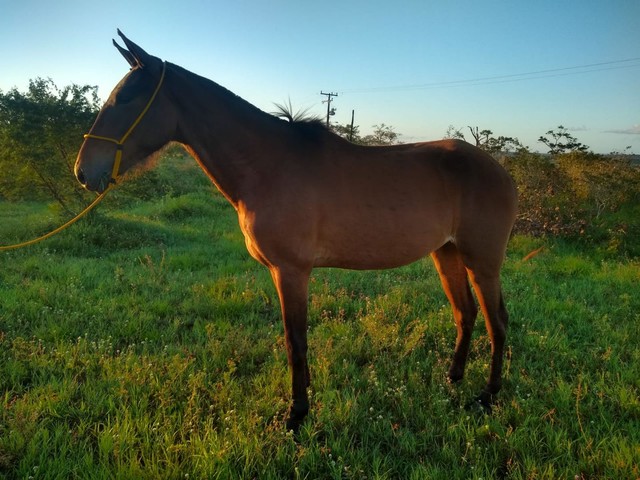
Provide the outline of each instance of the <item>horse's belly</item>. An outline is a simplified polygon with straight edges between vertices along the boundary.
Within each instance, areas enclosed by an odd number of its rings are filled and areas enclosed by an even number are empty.
[[[432,225],[408,225],[400,226],[392,224],[385,225],[381,223],[375,228],[346,228],[336,231],[330,236],[324,236],[317,246],[314,265],[318,266],[357,269],[380,269],[397,267],[414,262],[440,247],[451,239],[451,233],[442,228]]]

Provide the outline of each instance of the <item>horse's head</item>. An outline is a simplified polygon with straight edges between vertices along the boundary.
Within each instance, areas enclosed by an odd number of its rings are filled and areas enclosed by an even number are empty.
[[[101,192],[120,175],[139,163],[169,142],[175,129],[174,116],[169,114],[170,106],[164,91],[166,64],[156,57],[150,55],[137,45],[129,40],[118,30],[127,48],[120,47],[114,40],[114,44],[130,65],[131,69],[115,88],[99,113],[79,152],[75,167],[76,178],[89,190]]]

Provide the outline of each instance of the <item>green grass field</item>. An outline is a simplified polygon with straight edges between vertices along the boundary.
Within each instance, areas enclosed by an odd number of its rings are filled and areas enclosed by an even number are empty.
[[[233,210],[189,160],[176,157],[163,160],[159,168],[116,189],[92,215],[49,241],[21,250],[0,253],[0,477],[10,479],[122,478],[175,479],[636,479],[640,478],[640,296],[640,262],[591,251],[563,241],[513,237],[502,277],[511,318],[504,386],[492,415],[464,408],[485,384],[490,346],[481,316],[476,329],[465,380],[453,387],[444,380],[456,338],[450,310],[430,258],[393,271],[357,272],[326,269],[314,271],[310,296],[311,411],[297,442],[283,427],[289,396],[289,381],[279,307],[268,271],[248,256]],[[45,205],[0,203],[0,245],[29,238],[61,222]],[[166,187],[149,189],[149,175],[169,181]],[[541,245],[544,250],[525,262],[522,258]]]

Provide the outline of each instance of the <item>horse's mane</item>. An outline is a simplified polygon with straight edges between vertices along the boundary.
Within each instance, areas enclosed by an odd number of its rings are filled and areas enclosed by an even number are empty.
[[[309,140],[319,141],[324,137],[326,133],[332,133],[326,126],[324,121],[318,116],[309,113],[309,108],[295,111],[291,103],[290,99],[281,104],[275,103],[276,111],[272,112],[268,114],[224,87],[209,79],[196,74],[174,64],[175,67],[191,77],[196,79],[206,88],[214,87],[220,92],[239,109],[241,109],[270,117],[275,120],[287,123],[291,126],[291,131],[303,138]]]
[[[276,111],[271,113],[278,118],[289,122],[293,128],[306,131],[314,130],[319,131],[324,131],[328,130],[325,125],[324,121],[317,115],[309,113],[309,108],[301,110],[294,111],[290,98],[286,103],[280,104],[275,102]]]
[[[286,103],[280,104],[275,102],[276,111],[271,113],[277,117],[286,120],[293,124],[319,124],[320,126],[324,126],[320,117],[309,113],[309,108],[303,110],[299,110],[294,113],[290,98]]]
[[[309,113],[309,108],[301,110],[294,111],[290,99],[285,103],[281,104],[275,103],[276,111],[270,113],[274,116],[284,121],[288,122],[293,130],[300,134],[300,136],[309,139],[319,140],[324,134],[331,131],[326,126],[324,122],[319,116]]]

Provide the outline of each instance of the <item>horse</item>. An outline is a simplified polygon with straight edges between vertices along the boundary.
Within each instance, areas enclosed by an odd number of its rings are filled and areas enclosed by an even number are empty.
[[[387,269],[409,264],[430,254],[453,312],[457,335],[452,361],[447,376],[450,383],[462,380],[478,309],[471,290],[472,285],[485,320],[491,347],[491,361],[487,383],[476,399],[489,409],[502,385],[502,366],[508,319],[501,287],[500,273],[517,209],[517,193],[510,175],[488,153],[459,139],[376,147],[353,144],[328,130],[320,121],[285,119],[266,113],[212,81],[147,53],[118,30],[125,47],[112,40],[131,67],[106,100],[78,153],[74,175],[87,190],[103,193],[123,174],[171,142],[182,144],[236,211],[249,255],[269,269],[279,297],[291,380],[291,400],[285,427],[296,432],[309,412],[307,389],[311,385],[307,357],[308,282],[313,268],[324,267],[365,270]]]

